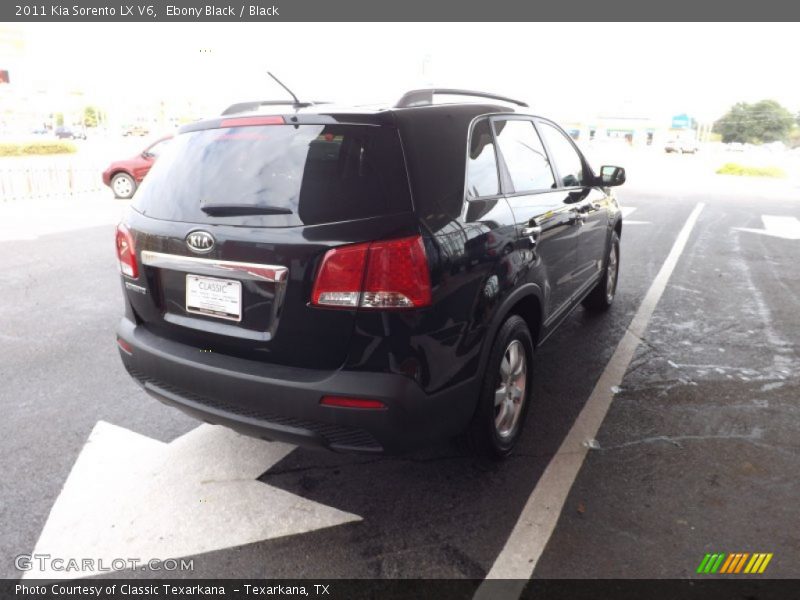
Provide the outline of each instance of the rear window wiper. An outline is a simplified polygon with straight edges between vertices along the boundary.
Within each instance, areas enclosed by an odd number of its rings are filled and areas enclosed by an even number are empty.
[[[292,210],[284,207],[252,204],[206,204],[200,207],[202,211],[211,216],[236,216],[259,215],[279,215],[292,214]]]

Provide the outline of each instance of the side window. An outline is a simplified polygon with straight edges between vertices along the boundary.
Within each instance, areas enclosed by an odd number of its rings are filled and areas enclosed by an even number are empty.
[[[561,185],[565,187],[574,187],[584,185],[585,181],[582,160],[572,144],[562,132],[548,123],[539,122],[539,129],[549,148],[558,170],[561,178]]]
[[[160,141],[155,144],[148,149],[147,152],[150,156],[157,157],[164,149],[167,144],[170,140],[166,139],[161,141]]]
[[[488,120],[484,119],[476,124],[473,129],[469,145],[469,152],[467,170],[467,198],[476,198],[495,195],[499,194],[499,181],[496,152],[490,130]]]
[[[555,188],[555,179],[542,143],[537,134],[531,121],[514,119],[507,120],[496,120],[494,124],[499,148],[504,160],[514,187],[514,192],[523,192]]]

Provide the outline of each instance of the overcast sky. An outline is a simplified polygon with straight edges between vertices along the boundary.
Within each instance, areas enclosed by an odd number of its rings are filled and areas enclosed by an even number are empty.
[[[22,24],[26,49],[19,61],[28,82],[50,89],[79,88],[105,102],[203,97],[211,104],[221,106],[238,100],[282,97],[264,73],[269,68],[304,98],[364,103],[395,100],[405,89],[426,85],[489,90],[527,100],[534,110],[557,118],[573,119],[604,112],[667,115],[687,112],[702,120],[715,119],[734,102],[775,98],[793,111],[800,111],[800,87],[796,72],[800,27],[796,24],[395,24],[196,23],[174,24]]]

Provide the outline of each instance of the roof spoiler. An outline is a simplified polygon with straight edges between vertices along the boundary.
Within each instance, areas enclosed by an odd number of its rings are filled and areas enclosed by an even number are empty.
[[[258,110],[261,106],[290,106],[296,110],[320,104],[324,104],[329,103],[323,101],[301,102],[295,102],[284,100],[266,100],[262,101],[252,101],[236,103],[229,106],[222,112],[222,116],[239,113]]]
[[[517,105],[523,107],[528,107],[527,103],[500,95],[484,92],[459,89],[439,88],[426,88],[413,90],[406,92],[394,106],[394,108],[406,108],[420,106],[432,105],[434,95],[454,95],[485,98],[496,100]]]

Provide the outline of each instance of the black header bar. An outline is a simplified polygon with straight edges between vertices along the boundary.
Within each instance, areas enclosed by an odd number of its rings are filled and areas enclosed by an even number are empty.
[[[756,21],[760,22],[800,20],[800,4],[783,0],[761,0],[757,3],[737,2],[717,2],[709,0],[672,0],[665,2],[634,0],[575,0],[568,2],[556,0],[307,0],[175,0],[171,2],[162,0],[3,0],[0,4],[0,22],[267,22],[272,21],[295,22],[491,22],[514,21],[542,22],[555,21],[579,22],[584,21],[603,22],[634,21],[717,22]],[[675,35],[680,38],[679,27]]]

